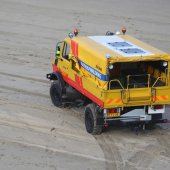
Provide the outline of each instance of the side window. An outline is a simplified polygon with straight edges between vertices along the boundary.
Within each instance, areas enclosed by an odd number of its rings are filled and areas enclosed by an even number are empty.
[[[65,42],[64,44],[63,55],[62,53],[63,58],[64,58],[68,60],[69,60],[70,46],[70,45]]]

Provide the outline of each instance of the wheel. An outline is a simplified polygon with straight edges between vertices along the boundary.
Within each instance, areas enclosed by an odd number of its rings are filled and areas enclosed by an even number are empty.
[[[54,80],[56,81],[52,82],[50,89],[50,93],[51,99],[54,105],[58,107],[60,107],[62,104],[62,88],[60,84],[59,80]]]
[[[99,118],[98,114],[99,115],[96,111],[95,107],[97,107],[93,104],[88,104],[85,109],[85,125],[87,132],[93,135],[98,135],[102,133],[102,129],[103,125],[102,123],[97,123],[100,121],[97,121]]]

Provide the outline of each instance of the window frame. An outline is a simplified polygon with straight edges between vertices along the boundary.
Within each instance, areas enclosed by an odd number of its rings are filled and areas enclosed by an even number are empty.
[[[66,42],[64,42],[63,46],[62,57],[67,60],[69,60],[70,49],[70,45]]]

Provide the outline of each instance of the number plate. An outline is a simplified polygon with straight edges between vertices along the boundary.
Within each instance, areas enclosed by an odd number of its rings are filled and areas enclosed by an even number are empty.
[[[107,113],[107,117],[119,117],[120,115],[120,113]]]

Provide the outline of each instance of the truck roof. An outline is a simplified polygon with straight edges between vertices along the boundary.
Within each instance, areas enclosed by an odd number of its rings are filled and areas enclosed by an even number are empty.
[[[128,35],[113,35],[109,36],[107,35],[103,35],[105,36],[100,36],[74,37],[73,40],[77,42],[80,48],[80,46],[86,49],[91,53],[101,58],[101,59],[105,59],[107,55],[111,55],[110,56],[113,61],[131,61],[142,60],[142,61],[146,60],[150,60],[167,59],[168,55],[168,54],[143,42],[135,38]]]

